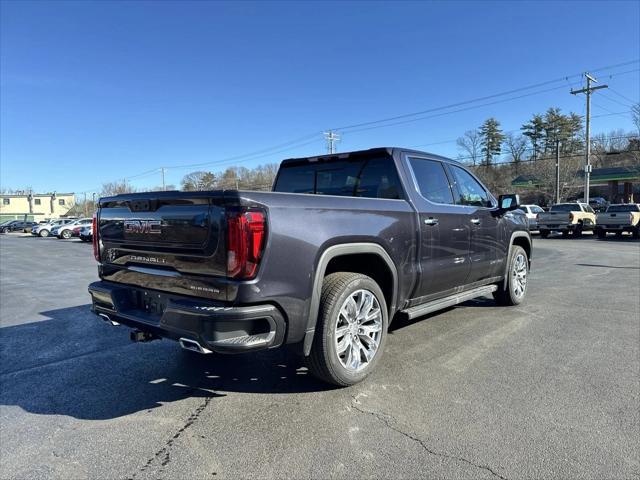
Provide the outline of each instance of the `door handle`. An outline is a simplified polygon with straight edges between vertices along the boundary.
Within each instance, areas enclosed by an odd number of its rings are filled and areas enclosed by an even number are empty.
[[[438,219],[436,218],[430,217],[426,219],[425,218],[424,223],[427,225],[433,226],[438,225]]]
[[[479,218],[472,218],[471,221],[474,225],[480,225],[481,222]]]

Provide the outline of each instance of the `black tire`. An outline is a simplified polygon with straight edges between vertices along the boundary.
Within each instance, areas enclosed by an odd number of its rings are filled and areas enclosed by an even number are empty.
[[[493,293],[493,297],[499,305],[512,306],[521,304],[526,296],[526,282],[529,270],[529,264],[528,257],[525,250],[521,246],[513,245],[508,262],[506,288],[503,281],[498,284],[498,290]],[[521,295],[518,295],[516,291],[516,283],[514,274],[513,274],[516,261],[519,257],[523,255],[525,264],[525,283],[523,291]]]
[[[605,239],[606,237],[606,230],[600,228],[596,228],[596,234],[599,239]]]
[[[548,231],[550,230],[541,229],[540,228],[539,233],[542,239],[543,238],[548,238],[550,232]]]
[[[10,232],[11,231],[7,228],[4,228],[2,231],[2,233],[6,233],[5,234]]]
[[[375,281],[369,277],[358,273],[344,272],[337,272],[329,275],[324,279],[315,334],[310,354],[307,361],[310,372],[322,381],[339,386],[349,386],[362,381],[374,370],[382,355],[386,342],[388,322],[388,312],[383,292]],[[340,360],[336,346],[336,331],[342,306],[353,295],[360,290],[365,290],[372,294],[378,304],[381,315],[381,329],[377,349],[371,359],[362,367],[358,370],[351,370],[345,367]],[[362,360],[361,351],[358,349],[358,358]]]
[[[49,236],[49,230],[45,229],[44,229],[39,232],[39,236],[44,238]]]
[[[73,233],[69,230],[63,230],[58,238],[67,239],[71,238],[72,234]]]
[[[578,223],[575,228],[573,232],[573,235],[576,236],[582,236],[583,230],[583,225],[582,223]]]

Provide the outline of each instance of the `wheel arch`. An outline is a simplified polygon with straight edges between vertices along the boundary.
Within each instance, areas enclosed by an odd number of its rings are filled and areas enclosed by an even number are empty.
[[[518,231],[512,233],[505,263],[504,276],[503,282],[503,286],[505,289],[507,285],[509,266],[509,261],[514,246],[520,246],[525,250],[530,268],[531,264],[532,256],[532,243],[530,233],[522,231]]]
[[[318,261],[316,266],[305,334],[303,344],[303,352],[305,356],[309,355],[313,341],[318,315],[323,281],[326,275],[339,271],[352,271],[372,277],[380,286],[384,294],[390,319],[397,306],[398,273],[395,264],[385,249],[380,244],[365,242],[333,245],[324,250]]]

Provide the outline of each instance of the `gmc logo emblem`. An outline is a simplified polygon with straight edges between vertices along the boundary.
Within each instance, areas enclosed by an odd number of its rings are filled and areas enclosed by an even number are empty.
[[[161,220],[124,220],[124,227],[125,233],[134,234],[161,234]]]

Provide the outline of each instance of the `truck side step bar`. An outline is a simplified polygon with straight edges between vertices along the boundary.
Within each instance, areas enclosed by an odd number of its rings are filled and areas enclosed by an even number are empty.
[[[459,304],[472,299],[490,294],[496,291],[498,287],[495,285],[485,285],[474,289],[456,294],[440,299],[411,307],[401,311],[409,317],[410,320],[440,310]]]

